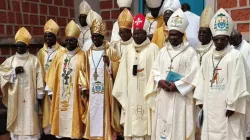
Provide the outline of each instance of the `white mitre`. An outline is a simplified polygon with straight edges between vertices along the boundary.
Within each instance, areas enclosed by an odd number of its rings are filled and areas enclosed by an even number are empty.
[[[210,23],[210,29],[212,33],[213,36],[221,35],[225,35],[230,36],[233,29],[233,25],[234,25],[233,21],[229,14],[222,8],[217,11],[217,12],[213,17]]]
[[[201,15],[200,22],[200,27],[205,27],[209,28],[210,23],[214,15],[214,11],[213,8],[209,7],[211,6],[206,6]]]
[[[180,8],[173,13],[168,21],[167,26],[170,32],[170,30],[175,30],[179,31],[183,33],[185,32],[187,27],[189,24],[188,20],[186,16],[183,11]]]
[[[165,10],[170,10],[174,12],[178,9],[181,8],[181,4],[179,0],[165,0],[162,7],[163,8],[163,12],[167,11]]]
[[[89,4],[84,0],[83,0],[79,6],[79,12],[80,14],[84,14],[88,15],[88,14],[91,10],[91,8]]]
[[[123,7],[131,7],[132,1],[133,0],[117,0],[117,4],[120,8]]]
[[[157,8],[161,6],[162,0],[146,0],[146,2],[149,8]]]
[[[94,20],[97,20],[97,22],[102,23],[102,18],[99,14],[92,10],[88,13],[86,21],[89,27],[91,27]]]

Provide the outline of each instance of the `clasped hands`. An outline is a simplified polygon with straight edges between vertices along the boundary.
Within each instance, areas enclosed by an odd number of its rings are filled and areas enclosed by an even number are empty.
[[[170,82],[164,80],[160,80],[158,83],[158,87],[159,87],[168,92],[174,92],[178,91],[177,88],[174,83],[170,83]]]

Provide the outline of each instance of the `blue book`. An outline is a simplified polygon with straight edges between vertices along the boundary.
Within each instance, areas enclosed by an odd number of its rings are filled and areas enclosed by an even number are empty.
[[[171,82],[175,82],[181,79],[183,76],[175,72],[171,71],[170,70],[167,76],[166,81]]]

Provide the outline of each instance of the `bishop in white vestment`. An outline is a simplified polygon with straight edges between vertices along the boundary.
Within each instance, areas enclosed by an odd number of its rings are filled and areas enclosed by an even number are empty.
[[[118,21],[115,21],[115,23],[113,25],[111,37],[110,43],[111,41],[111,43],[115,41],[119,41],[121,39],[119,35],[119,26]],[[131,7],[130,9],[132,2],[132,0],[117,0],[117,5],[119,6],[120,10],[121,13],[125,8],[129,10],[131,10]]]
[[[147,37],[146,29],[148,28],[148,23],[145,18],[142,14],[138,14],[134,19],[134,27],[133,36],[134,40],[132,44],[128,45],[123,54],[114,86],[112,94],[119,101],[122,106],[122,118],[120,123],[124,125],[124,134],[125,140],[149,140],[152,131],[151,126],[151,122],[152,118],[151,109],[147,106],[145,101],[143,97],[150,72],[154,61],[158,53],[158,48],[156,44],[150,43],[150,41]]]
[[[249,95],[249,80],[250,76],[248,67],[241,53],[234,49],[229,45],[229,37],[232,31],[233,27],[233,22],[230,16],[225,10],[221,8],[217,12],[212,19],[210,23],[210,28],[212,32],[213,36],[214,47],[213,50],[204,55],[200,70],[197,78],[196,85],[196,89],[194,95],[197,105],[203,106],[203,119],[200,119],[200,123],[202,124],[202,133],[201,140],[245,140],[245,134],[249,118],[246,118],[247,108],[247,102]]]
[[[203,56],[211,50],[212,50],[213,43],[212,38],[212,33],[209,27],[210,22],[212,18],[214,15],[214,11],[211,7],[207,6],[206,6],[202,13],[200,20],[200,26],[198,34],[198,38],[200,42],[199,43],[197,48],[196,49],[196,50],[198,54],[199,64],[201,65],[203,58]],[[195,118],[197,127],[195,136],[196,140],[200,140],[201,138],[201,129],[198,127],[200,127],[198,123],[198,114],[200,111],[200,107],[196,106],[198,107],[195,107]]]
[[[18,30],[15,37],[17,49],[17,53],[6,60],[0,66],[6,70],[1,69],[0,73],[1,79],[1,88],[3,95],[3,104],[8,108],[7,119],[7,129],[11,134],[11,139],[14,140],[38,140],[40,137],[40,125],[38,113],[39,109],[38,99],[42,99],[44,96],[43,88],[44,89],[43,77],[42,68],[40,63],[36,56],[33,55],[28,52],[27,47],[30,43],[31,37],[30,33],[23,27]]]
[[[234,46],[235,49],[241,52],[249,67],[250,69],[250,45],[247,41],[242,38],[242,34],[237,30],[235,30],[231,33],[230,40],[230,44]]]
[[[157,57],[152,69],[151,75],[148,82],[146,91],[145,98],[148,105],[154,112],[152,127],[152,135],[151,140],[160,140],[164,139],[171,140],[194,140],[195,129],[194,114],[194,108],[193,91],[194,87],[193,85],[193,81],[197,73],[199,66],[197,54],[193,48],[189,46],[188,42],[182,40],[182,38],[186,29],[188,25],[188,21],[185,15],[181,9],[178,9],[170,18],[168,22],[169,36],[169,42],[166,46],[162,48]]]
[[[111,46],[115,48],[119,56],[122,57],[123,53],[127,46],[133,42],[132,33],[131,28],[132,30],[133,22],[133,16],[129,10],[128,9],[124,9],[121,13],[118,18],[119,30],[119,35],[121,39],[112,43]]]
[[[210,22],[214,14],[213,10],[214,11],[211,7],[207,6],[202,13],[200,20],[200,26],[198,34],[198,38],[200,42],[196,49],[199,57],[200,65],[202,61],[202,58],[205,54],[211,50],[212,50],[213,43],[212,38],[212,33],[209,27]]]
[[[88,13],[91,11],[91,8],[89,4],[84,0],[83,0],[79,6],[79,12],[80,14],[78,18],[79,18],[79,22],[80,24],[79,26],[81,31],[80,35],[78,39],[78,43],[80,47],[83,51],[85,51],[89,49],[88,46],[90,45],[84,44],[88,41],[91,40],[90,25],[89,27],[86,21]]]

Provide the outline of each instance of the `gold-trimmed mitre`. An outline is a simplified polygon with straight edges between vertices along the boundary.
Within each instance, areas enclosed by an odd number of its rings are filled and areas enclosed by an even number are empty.
[[[78,39],[78,38],[80,34],[80,30],[78,25],[72,20],[67,24],[65,31],[66,38],[67,37],[72,37]]]
[[[49,20],[48,20],[44,26],[44,33],[47,32],[53,33],[53,34],[57,35],[58,31],[59,31],[59,27],[57,23],[52,19],[51,19]]]
[[[15,42],[17,43],[18,42],[22,42],[26,44],[28,46],[29,45],[32,38],[32,37],[29,32],[25,27],[21,27],[17,32],[15,36]]]
[[[106,35],[106,23],[104,21],[100,22],[99,22],[96,20],[94,20],[91,27],[91,34],[98,33],[96,34],[100,34],[104,36]]]
[[[210,23],[212,18],[213,18],[214,14],[214,12],[213,8],[212,8],[208,6],[206,6],[202,13],[200,20],[200,27],[205,27],[209,28]]]
[[[130,11],[126,8],[120,13],[120,14],[118,18],[118,24],[120,28],[123,28],[132,29],[133,23],[133,16]]]

